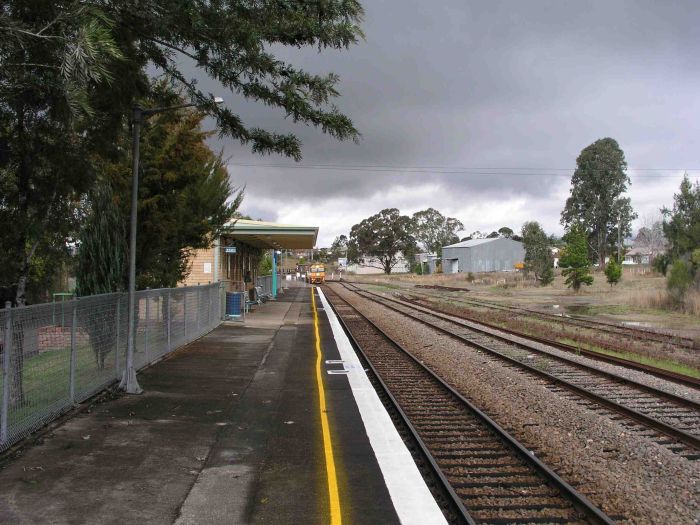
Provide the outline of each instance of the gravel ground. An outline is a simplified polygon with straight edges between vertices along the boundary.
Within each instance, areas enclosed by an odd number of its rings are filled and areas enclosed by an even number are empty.
[[[692,367],[697,368],[700,364],[698,352],[690,349],[649,339],[644,346],[628,347],[629,337],[622,332],[617,335],[600,332],[591,327],[579,327],[572,323],[567,324],[564,319],[554,320],[538,319],[535,314],[530,315],[517,313],[513,313],[513,320],[520,320],[527,323],[535,323],[531,326],[536,326],[540,323],[543,328],[548,325],[554,327],[559,335],[575,339],[580,339],[591,344],[597,344],[612,350],[635,353],[640,356],[667,360]],[[438,297],[433,294],[425,294],[422,290],[414,289],[409,290],[411,294],[418,295],[433,301],[451,302],[451,306],[458,309],[467,308],[487,314],[491,312],[502,315],[505,311],[494,311],[485,306],[467,305],[459,302],[470,298],[458,298],[447,292]],[[635,337],[634,341],[639,341]]]
[[[583,357],[559,349],[510,334],[459,318],[447,315],[455,320],[468,326],[477,326],[486,332],[512,338],[517,341],[529,344],[540,350],[578,362],[597,369],[612,373],[631,380],[695,401],[700,403],[700,391],[692,388],[665,380],[640,371]],[[455,306],[431,301],[437,307],[449,311]],[[394,298],[391,294],[380,294]]]
[[[663,524],[700,523],[700,462],[691,462],[636,434],[630,434],[625,427],[563,398],[545,388],[541,382],[489,361],[480,353],[421,324],[412,323],[403,316],[346,290],[338,285],[331,285],[336,292],[350,302],[438,373],[535,453],[551,467],[612,517],[624,517],[624,521],[637,524],[658,523]]]

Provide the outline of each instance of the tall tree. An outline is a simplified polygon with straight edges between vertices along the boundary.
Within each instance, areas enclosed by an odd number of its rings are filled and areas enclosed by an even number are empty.
[[[359,136],[350,119],[338,111],[331,101],[337,96],[338,75],[308,73],[273,55],[280,46],[343,49],[357,42],[362,35],[359,25],[364,11],[357,0],[325,0],[321,2],[201,2],[194,0],[164,0],[159,2],[98,0],[55,2],[40,0],[8,0],[0,10],[0,128],[5,141],[0,147],[5,153],[0,171],[4,191],[3,211],[14,226],[14,236],[3,235],[0,252],[14,254],[3,268],[6,284],[16,287],[17,304],[25,303],[27,283],[35,257],[46,241],[41,235],[49,224],[56,228],[72,215],[72,209],[93,186],[97,173],[91,163],[95,156],[119,156],[115,137],[125,126],[130,107],[147,95],[146,68],[153,67],[169,75],[184,91],[186,98],[215,116],[220,132],[248,145],[257,153],[278,153],[300,160],[302,144],[293,133],[277,133],[246,125],[239,116],[225,106],[216,105],[211,94],[200,89],[186,69],[193,66],[231,92],[257,102],[280,109],[286,118],[316,127],[338,139],[355,139]],[[66,232],[57,243],[65,245],[69,237]]]
[[[534,275],[536,280],[548,285],[551,281],[552,273],[553,259],[550,248],[549,239],[537,221],[530,221],[523,224],[521,231],[523,245],[525,250],[525,271]]]
[[[330,250],[330,254],[331,258],[335,260],[346,255],[348,248],[348,239],[346,235],[342,234],[337,236],[332,243]]]
[[[562,275],[565,276],[565,283],[568,287],[573,288],[575,292],[579,291],[582,285],[590,286],[593,282],[593,277],[590,273],[590,258],[588,253],[587,238],[587,234],[585,228],[580,225],[573,225],[569,230],[565,236],[566,245],[562,252],[559,262],[559,266],[563,268]]]
[[[78,2],[43,2],[38,0],[5,1],[0,11],[0,147],[3,153],[0,157],[0,220],[14,227],[0,231],[0,261],[3,284],[15,288],[15,304],[26,304],[29,285],[44,257],[64,252],[76,228],[76,208],[91,184],[90,145],[98,138],[92,132],[95,120],[92,105],[98,98],[96,91],[109,89],[113,78],[109,68],[123,58],[111,33],[112,21],[99,8]],[[48,268],[61,266],[54,261]]]
[[[674,204],[671,210],[664,208],[662,212],[664,216],[663,231],[669,243],[668,254],[674,260],[689,254],[700,246],[700,184],[697,180],[693,185],[685,174],[678,193],[674,195]]]
[[[502,237],[507,238],[512,238],[514,234],[514,232],[511,228],[507,227],[501,227],[498,231],[498,232]]]
[[[235,213],[242,197],[240,192],[236,195],[230,185],[228,173],[221,159],[209,149],[205,140],[213,134],[200,130],[204,114],[191,110],[181,110],[161,114],[149,120],[144,127],[139,194],[139,219],[137,237],[137,284],[139,288],[172,287],[187,276],[191,250],[207,247]],[[79,293],[86,295],[116,291],[126,288],[128,252],[126,248],[127,224],[130,211],[130,186],[131,172],[124,159],[101,163],[101,181],[88,203],[89,212],[80,236],[77,281]],[[159,82],[150,101],[151,105],[176,105],[183,100],[163,82]],[[125,131],[121,138],[125,151],[130,139]]]
[[[385,209],[355,225],[351,228],[348,246],[348,258],[354,262],[360,262],[367,257],[378,261],[375,267],[383,270],[386,274],[390,274],[392,270],[398,263],[400,254],[408,258],[412,256],[416,248],[416,240],[413,234],[415,227],[412,217],[401,215],[397,208]],[[369,265],[374,266],[370,261]]]
[[[561,216],[561,223],[568,229],[574,224],[581,224],[586,231],[592,254],[598,259],[600,268],[604,268],[606,255],[617,242],[619,226],[622,239],[631,234],[631,222],[636,216],[632,209],[630,199],[623,196],[631,182],[626,172],[627,166],[624,154],[615,140],[610,137],[598,140],[582,150],[577,160],[577,168],[572,177],[570,195]]]
[[[439,258],[442,253],[442,247],[454,243],[459,242],[459,238],[456,232],[464,229],[463,224],[455,218],[443,216],[439,211],[429,207],[428,209],[414,213],[413,218],[415,225],[415,237],[418,242],[426,252],[437,254]]]

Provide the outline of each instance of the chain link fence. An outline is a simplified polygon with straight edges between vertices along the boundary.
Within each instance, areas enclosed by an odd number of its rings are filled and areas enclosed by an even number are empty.
[[[128,318],[128,296],[124,292],[78,298],[67,301],[0,310],[0,340],[2,375],[0,379],[0,451],[6,448],[121,378],[126,362]],[[140,291],[136,293],[136,322],[134,364],[137,370],[159,359],[166,354],[200,337],[217,326],[222,320],[222,289],[218,283],[213,285]]]
[[[260,276],[256,278],[256,287],[260,289],[261,294],[268,297],[272,297],[272,290],[273,286],[272,279],[272,275],[268,275],[264,276]],[[280,274],[277,274],[276,286],[278,294],[282,292],[284,275]]]

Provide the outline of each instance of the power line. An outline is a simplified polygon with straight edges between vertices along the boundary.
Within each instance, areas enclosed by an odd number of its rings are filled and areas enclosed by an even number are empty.
[[[320,164],[308,165],[274,164],[240,163],[228,163],[229,166],[244,167],[307,170],[347,171],[372,173],[379,172],[409,174],[413,173],[420,174],[459,174],[485,176],[527,176],[550,177],[570,177],[576,168],[538,168],[516,167],[459,167],[437,166],[402,166],[380,165],[354,165]],[[628,168],[628,171],[639,172],[677,172],[670,174],[657,173],[653,174],[631,174],[630,176],[637,178],[678,178],[678,172],[700,172],[700,169],[664,168],[634,168]]]

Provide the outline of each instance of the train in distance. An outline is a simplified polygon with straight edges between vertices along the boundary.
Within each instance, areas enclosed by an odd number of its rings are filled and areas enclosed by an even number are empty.
[[[314,264],[310,267],[308,275],[309,277],[308,281],[313,284],[320,284],[325,282],[325,266],[317,264]]]

